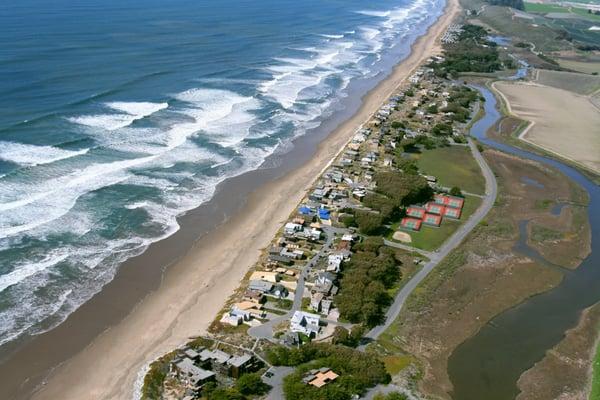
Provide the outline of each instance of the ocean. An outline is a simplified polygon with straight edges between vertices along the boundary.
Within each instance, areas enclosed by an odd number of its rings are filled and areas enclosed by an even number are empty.
[[[361,95],[392,70],[412,44],[443,11],[444,0],[340,0],[168,1],[64,0],[46,1],[21,0],[0,5],[0,345],[25,335],[36,335],[57,325],[111,280],[122,262],[143,252],[150,244],[170,236],[180,228],[176,219],[210,199],[219,183],[260,167],[270,155],[290,152],[293,139],[310,133],[334,114],[343,111],[343,98]]]

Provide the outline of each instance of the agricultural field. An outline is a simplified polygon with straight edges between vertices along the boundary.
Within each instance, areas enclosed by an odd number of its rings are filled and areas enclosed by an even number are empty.
[[[546,150],[575,162],[597,173],[600,172],[600,138],[597,127],[600,126],[600,114],[589,98],[564,90],[551,87],[504,83],[498,82],[495,87],[509,104],[513,114],[520,118],[535,123],[521,138]]]
[[[543,85],[565,90],[579,94],[586,95],[592,94],[600,90],[600,76],[560,71],[540,70],[536,70],[536,82],[537,82]]]
[[[596,73],[600,74],[600,61],[591,61],[575,60],[564,58],[558,58],[557,60],[559,64],[562,68],[570,69],[576,71],[588,74]]]

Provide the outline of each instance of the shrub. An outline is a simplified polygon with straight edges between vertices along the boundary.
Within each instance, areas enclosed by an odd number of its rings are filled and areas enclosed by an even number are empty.
[[[248,373],[240,376],[236,382],[235,386],[240,393],[244,395],[261,395],[269,392],[270,386],[263,382],[260,375],[257,373]]]
[[[449,195],[455,196],[462,197],[462,192],[460,188],[456,186],[455,186],[451,188],[449,193],[451,194]]]
[[[453,129],[451,125],[446,123],[437,123],[432,129],[432,133],[437,136],[445,136],[452,135],[453,131]],[[457,115],[456,113],[455,116]]]

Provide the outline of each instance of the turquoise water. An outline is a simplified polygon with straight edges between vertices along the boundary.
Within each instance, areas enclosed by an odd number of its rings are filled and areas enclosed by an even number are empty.
[[[292,139],[319,127],[323,121],[342,110],[345,96],[357,96],[390,71],[391,66],[406,54],[410,45],[441,13],[444,0],[306,1],[171,1],[59,0],[51,2],[25,1],[0,3],[0,259],[0,345],[24,334],[37,334],[57,324],[111,280],[119,264],[178,230],[177,217],[211,198],[218,183],[259,167],[268,156],[289,151]]]

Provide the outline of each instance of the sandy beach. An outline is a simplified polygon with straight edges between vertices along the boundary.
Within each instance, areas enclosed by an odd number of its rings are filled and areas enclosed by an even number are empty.
[[[242,209],[213,231],[205,235],[177,262],[168,268],[159,287],[148,295],[119,323],[106,329],[82,350],[55,369],[50,376],[34,395],[34,399],[130,399],[140,370],[155,358],[182,344],[190,337],[203,333],[248,270],[257,260],[260,250],[265,248],[317,176],[326,167],[359,127],[385,102],[401,82],[424,60],[440,50],[439,38],[459,11],[457,0],[449,0],[445,12],[426,34],[416,41],[409,57],[395,67],[392,73],[365,96],[358,112],[341,124],[323,140],[310,160],[284,176],[261,186],[250,194]]]

